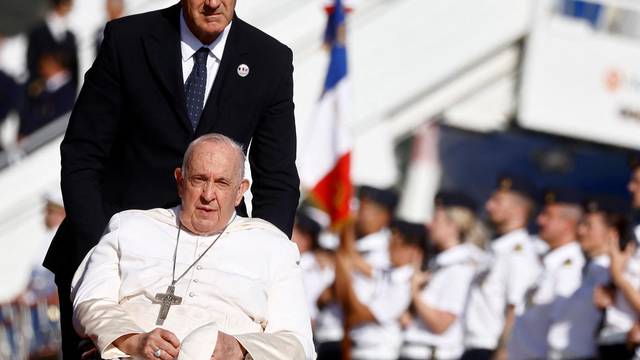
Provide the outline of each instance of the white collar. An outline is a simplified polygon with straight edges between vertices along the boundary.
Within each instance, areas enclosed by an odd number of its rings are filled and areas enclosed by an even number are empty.
[[[56,91],[65,85],[71,80],[71,74],[67,71],[61,71],[55,75],[50,78],[46,80],[45,87],[48,92],[54,92]]]
[[[437,265],[442,267],[456,264],[466,262],[470,260],[470,248],[464,244],[459,244],[442,252],[438,254],[435,260]]]
[[[365,236],[361,238],[356,241],[356,246],[357,250],[361,252],[374,251],[386,250],[388,247],[389,241],[391,234],[389,228],[384,228],[379,231]]]
[[[591,259],[591,264],[599,265],[599,266],[607,268],[610,266],[610,258],[607,254],[603,254],[595,257]]]
[[[523,228],[518,228],[520,229],[513,230],[499,237],[491,243],[491,247],[494,252],[500,252],[509,251],[513,249],[519,242],[528,238],[528,232]]]
[[[408,265],[404,265],[399,267],[391,268],[390,277],[391,281],[395,283],[405,283],[409,282],[414,272],[414,267],[410,264]]]
[[[182,8],[180,14],[180,24],[181,46],[182,59],[184,63],[191,58],[201,47],[205,47],[209,49],[211,54],[219,61],[221,61],[225,46],[232,22],[227,25],[223,31],[211,44],[205,45],[194,35],[188,27],[184,19]]]
[[[66,18],[59,15],[55,12],[52,12],[46,17],[45,22],[49,30],[54,38],[57,42],[61,42],[65,39],[66,33],[68,29],[68,24]]]
[[[569,243],[561,246],[551,251],[545,255],[543,261],[546,269],[551,269],[556,268],[560,266],[566,262],[571,260],[577,255],[582,257],[582,251],[580,246],[577,241],[573,241]]]

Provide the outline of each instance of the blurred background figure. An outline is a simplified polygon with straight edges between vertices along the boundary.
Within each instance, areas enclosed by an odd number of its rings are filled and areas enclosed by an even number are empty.
[[[388,267],[371,269],[361,266],[364,261],[363,256],[356,249],[353,236],[348,235],[343,238],[343,243],[336,255],[336,295],[340,302],[345,314],[346,327],[350,330],[349,334],[351,359],[374,360],[394,360],[398,358],[402,341],[400,323],[400,318],[410,305],[410,280],[414,270],[420,266],[426,241],[426,231],[423,225],[398,220],[391,223],[391,236],[388,247],[389,263]]]
[[[105,6],[107,18],[106,21],[111,21],[119,18],[123,16],[125,12],[124,0],[105,0]],[[104,26],[96,31],[95,38],[95,53],[97,57],[97,55],[104,37]]]
[[[19,139],[26,137],[68,112],[72,110],[76,96],[76,84],[73,78],[71,64],[63,46],[51,45],[45,50],[39,51],[38,59],[37,76],[31,78],[26,88],[26,94],[20,114],[20,124],[18,134]]]
[[[292,239],[298,246],[301,255],[300,260],[300,266],[303,274],[303,278],[306,295],[313,328],[315,328],[315,324],[318,313],[318,300],[321,295],[333,282],[335,277],[334,268],[334,259],[331,253],[321,248],[319,242],[319,238],[323,228],[321,224],[312,217],[310,209],[301,208],[297,212],[292,235]]]
[[[35,26],[30,32],[28,36],[27,61],[27,70],[29,74],[28,84],[43,75],[41,71],[43,55],[48,54],[57,53],[60,61],[65,65],[69,72],[74,91],[77,91],[79,78],[78,57],[78,49],[75,35],[70,31],[68,20],[68,16],[72,9],[73,5],[73,0],[49,0],[51,8],[44,21]]]
[[[522,305],[526,291],[538,277],[541,267],[534,244],[527,230],[528,221],[534,210],[535,188],[525,177],[518,175],[504,174],[498,177],[496,188],[486,204],[486,211],[497,236],[490,244],[489,255],[479,267],[472,283],[464,318],[465,338],[465,352],[462,358],[466,360],[499,358],[506,359],[506,342],[509,337],[515,317],[515,308]]]
[[[57,188],[47,192],[43,198],[45,203],[43,221],[46,229],[46,233],[35,249],[31,259],[24,259],[30,263],[31,274],[25,289],[10,303],[0,304],[0,359],[20,360],[25,359],[60,359],[60,340],[59,303],[53,274],[41,265],[55,232],[65,217],[65,213],[61,191]]]
[[[598,333],[603,320],[602,306],[598,307],[595,301],[600,288],[608,285],[610,281],[609,270],[610,263],[609,250],[610,241],[614,241],[617,246],[625,246],[628,239],[627,232],[627,218],[624,201],[617,201],[613,198],[601,196],[586,199],[584,206],[584,214],[578,226],[578,240],[587,260],[582,270],[582,282],[578,289],[569,297],[563,310],[552,315],[552,323],[548,335],[550,359],[594,359],[598,357],[597,337],[593,335]]]
[[[475,215],[476,203],[465,194],[456,192],[441,192],[436,196],[434,217],[429,226],[429,234],[430,240],[437,254],[430,263],[427,272],[418,271],[412,275],[411,284],[412,320],[406,321],[403,336],[403,342],[400,353],[401,359],[458,359],[464,351],[462,323],[468,290],[476,270],[477,248],[471,241],[483,243],[481,239],[474,238],[478,233],[479,223]]]
[[[604,310],[604,320],[598,338],[600,358],[630,359],[634,357],[634,350],[640,343],[638,336],[638,314],[640,314],[640,254],[637,249],[638,233],[637,216],[640,205],[640,165],[633,160],[628,187],[631,196],[631,224],[634,224],[625,235],[624,229],[619,228],[617,236],[612,236],[609,240],[608,253],[610,257],[610,271],[611,283],[597,288],[594,300],[597,306]],[[624,220],[617,220],[622,224]]]
[[[640,241],[640,159],[634,158],[631,165],[631,174],[630,178],[628,182],[627,188],[631,195],[631,206],[632,210],[631,217],[633,232],[635,236],[636,240]]]
[[[539,227],[539,237],[549,245],[549,251],[542,260],[543,267],[542,274],[534,285],[527,291],[523,308],[518,311],[511,337],[508,344],[508,359],[549,359],[549,341],[553,340],[564,344],[568,341],[567,334],[555,334],[559,338],[551,339],[549,331],[554,319],[565,311],[569,298],[581,284],[583,267],[585,263],[585,259],[577,239],[577,227],[582,215],[580,195],[571,189],[559,189],[555,190],[547,190],[544,195],[544,207],[537,220]]]

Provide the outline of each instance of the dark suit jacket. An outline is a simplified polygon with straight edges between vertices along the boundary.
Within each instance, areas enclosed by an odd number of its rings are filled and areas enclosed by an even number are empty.
[[[84,84],[71,116],[67,131],[61,147],[62,165],[62,189],[67,215],[48,252],[44,265],[62,278],[70,278],[85,254],[96,244],[112,214],[125,209],[143,209],[175,206],[179,201],[172,171],[181,164],[184,152],[191,141],[201,135],[212,132],[225,134],[247,147],[251,141],[249,157],[253,180],[253,216],[266,219],[290,235],[299,196],[299,181],[295,165],[296,141],[292,94],[292,52],[287,47],[238,18],[234,17],[218,72],[194,135],[187,117],[182,74],[179,23],[180,7],[178,3],[167,9],[118,19],[107,24],[104,39],[98,57],[86,75]],[[241,78],[236,71],[240,64],[249,65],[250,74]]]
[[[41,56],[46,53],[54,52],[63,53],[65,65],[72,74],[74,89],[77,89],[79,77],[78,56],[77,44],[74,34],[69,31],[66,32],[66,35],[62,42],[57,42],[54,38],[45,22],[41,22],[28,34],[27,63],[27,68],[29,72],[29,83],[40,75],[38,71],[39,63]]]

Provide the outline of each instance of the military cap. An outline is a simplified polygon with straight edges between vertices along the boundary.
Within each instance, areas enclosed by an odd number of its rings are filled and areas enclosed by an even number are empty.
[[[398,194],[394,190],[390,189],[382,189],[370,186],[364,185],[359,187],[358,194],[358,198],[365,198],[370,200],[386,208],[391,212],[393,212],[398,202]]]
[[[455,191],[439,191],[435,198],[435,206],[454,207],[453,206],[466,208],[473,212],[475,212],[477,208],[477,204],[473,198],[464,193]]]

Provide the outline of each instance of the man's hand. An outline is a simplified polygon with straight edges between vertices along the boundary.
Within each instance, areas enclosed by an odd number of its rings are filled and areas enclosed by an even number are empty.
[[[119,337],[112,344],[127,354],[137,356],[147,360],[155,360],[157,359],[170,360],[176,359],[179,352],[180,343],[177,337],[171,332],[162,328],[157,328],[148,333],[130,334]],[[153,355],[160,348],[160,357]]]
[[[234,337],[219,331],[217,339],[216,346],[212,355],[211,360],[243,360],[245,355],[246,351]]]

